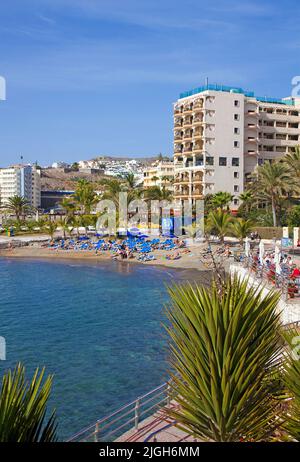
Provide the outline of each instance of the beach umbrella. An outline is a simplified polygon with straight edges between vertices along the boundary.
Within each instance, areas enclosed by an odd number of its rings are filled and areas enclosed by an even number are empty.
[[[275,266],[275,270],[276,274],[281,274],[282,270],[279,262],[276,261]]]
[[[275,248],[274,262],[277,263],[277,262],[280,263],[281,257],[281,253],[280,249],[278,245],[276,245]]]
[[[264,250],[264,244],[262,240],[260,240],[259,247],[259,258],[261,265],[263,264]]]
[[[250,241],[248,235],[245,239],[245,253],[246,257],[249,257],[250,251]]]

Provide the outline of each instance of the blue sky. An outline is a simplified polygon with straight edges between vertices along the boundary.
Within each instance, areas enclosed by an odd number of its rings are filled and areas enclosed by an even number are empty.
[[[300,48],[300,5],[298,1],[206,0],[79,0],[9,0],[0,4],[0,74],[7,80],[7,101],[0,101],[0,166],[18,161],[22,153],[25,162],[37,161],[43,165],[58,160],[70,161],[90,158],[101,154],[131,156],[151,156],[159,153],[172,154],[172,102],[176,100],[180,92],[203,84],[207,76],[210,82],[240,86],[262,96],[282,97],[291,94],[291,77],[300,74],[299,52]]]

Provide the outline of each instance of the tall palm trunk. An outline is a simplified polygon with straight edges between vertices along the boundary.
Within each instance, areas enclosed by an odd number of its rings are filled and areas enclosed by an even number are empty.
[[[277,222],[276,209],[276,205],[274,195],[272,195],[272,203],[271,201],[272,208],[273,222],[273,226],[276,227],[277,227]]]

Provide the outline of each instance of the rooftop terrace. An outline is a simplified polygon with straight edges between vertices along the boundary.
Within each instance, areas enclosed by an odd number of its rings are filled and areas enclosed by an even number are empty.
[[[239,87],[228,86],[215,84],[210,84],[201,86],[191,90],[181,93],[180,94],[179,99],[185,98],[200,93],[204,92],[208,90],[226,92],[240,94],[242,94],[250,98],[254,98],[258,101],[263,102],[277,104],[281,104],[285,105],[294,106],[295,104],[293,100],[286,100],[278,98],[261,97],[255,96],[254,91],[246,91]]]

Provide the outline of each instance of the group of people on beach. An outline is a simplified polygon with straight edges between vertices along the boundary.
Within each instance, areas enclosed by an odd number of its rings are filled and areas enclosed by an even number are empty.
[[[181,252],[187,253],[191,251],[186,246],[185,241],[178,238],[160,238],[150,239],[138,237],[134,237],[121,239],[116,239],[106,238],[98,239],[82,236],[81,238],[75,239],[69,239],[51,240],[48,245],[49,248],[58,251],[62,250],[67,251],[88,251],[93,252],[97,255],[101,255],[106,252],[111,254],[111,259],[123,260],[136,258],[139,261],[148,261],[155,260],[155,250],[164,250],[168,252],[164,257],[168,260],[177,260],[181,258]]]

